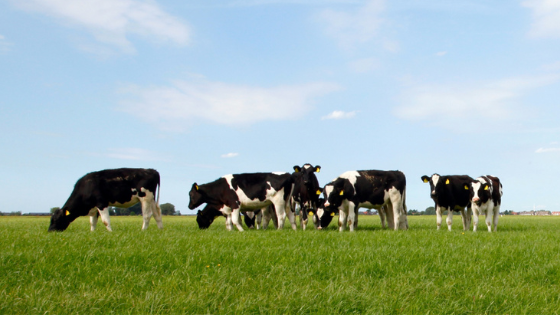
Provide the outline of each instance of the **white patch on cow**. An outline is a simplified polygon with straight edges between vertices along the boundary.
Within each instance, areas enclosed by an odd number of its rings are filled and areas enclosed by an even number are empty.
[[[311,168],[311,165],[310,164],[306,164],[302,167],[305,169],[307,169]]]
[[[277,175],[284,175],[289,173],[283,172],[272,172],[272,174]]]
[[[339,176],[339,178],[341,178],[348,179],[350,183],[354,186],[357,180],[357,176],[358,177],[362,176],[356,171],[347,171]]]
[[[329,201],[328,203],[328,198],[333,191],[334,187],[333,185],[327,185],[324,187],[325,201],[325,207],[331,206],[330,205]],[[319,218],[321,217],[320,215]]]
[[[478,196],[478,192],[482,184],[479,182],[475,182],[471,183],[471,184],[474,194],[472,200],[472,202],[475,202],[479,200],[481,198]]]
[[[323,208],[319,208],[318,210],[317,208],[317,216],[319,219],[323,217],[324,213],[324,212]]]
[[[249,218],[249,219],[253,219],[255,216],[254,212],[250,211],[246,212],[243,214]]]

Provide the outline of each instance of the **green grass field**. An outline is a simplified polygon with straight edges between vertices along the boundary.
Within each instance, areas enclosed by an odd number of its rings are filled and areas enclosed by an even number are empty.
[[[378,216],[360,216],[360,228],[354,233],[336,231],[334,222],[327,231],[302,230],[227,232],[223,219],[218,219],[209,230],[198,230],[194,217],[164,217],[165,230],[158,230],[153,219],[149,230],[141,233],[142,217],[111,217],[114,233],[109,233],[101,223],[96,232],[90,232],[88,218],[79,218],[63,233],[47,233],[49,218],[17,217],[0,217],[0,314],[144,314],[151,313],[206,314],[255,313],[278,314],[340,314],[560,314],[560,217],[502,217],[497,234],[486,232],[483,221],[479,232],[462,232],[460,216],[455,216],[453,231],[436,231],[435,216],[409,217],[410,231],[382,231]]]

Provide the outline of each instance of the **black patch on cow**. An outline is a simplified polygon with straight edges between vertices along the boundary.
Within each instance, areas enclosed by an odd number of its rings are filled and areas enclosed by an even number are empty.
[[[156,194],[156,188],[160,185],[160,175],[156,170],[148,169],[118,168],[88,173],[77,181],[70,196],[62,208],[51,215],[51,222],[49,227],[49,231],[64,231],[70,223],[80,216],[87,216],[92,208],[104,209],[110,205],[118,203],[123,204],[129,202],[135,194],[142,198],[146,194],[140,191],[142,187]]]
[[[196,220],[200,229],[207,229],[213,222],[216,218],[220,216],[224,216],[221,211],[220,211],[212,205],[208,204],[207,204],[204,209],[197,212],[197,216]]]

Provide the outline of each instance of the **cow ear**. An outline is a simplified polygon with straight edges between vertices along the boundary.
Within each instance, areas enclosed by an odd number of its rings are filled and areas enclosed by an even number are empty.
[[[345,195],[344,194],[344,190],[341,190],[339,194],[341,196]]]
[[[485,191],[489,190],[489,185],[487,184],[485,184],[484,189]]]
[[[301,170],[301,168],[300,167],[296,165],[296,166],[293,167],[294,171],[296,172],[300,172]]]
[[[317,165],[316,167],[315,165],[315,172],[319,173],[321,168],[321,167]]]
[[[466,184],[465,183],[464,188],[465,190],[469,190],[469,186]]]
[[[198,191],[199,189],[199,187],[196,182],[194,184],[193,182],[192,189],[190,190],[194,190]]]
[[[421,178],[424,183],[428,183],[429,181],[429,177],[425,175],[421,177]]]
[[[321,195],[322,192],[321,189],[317,189],[316,194],[317,195]]]
[[[67,209],[65,212],[65,216],[69,216],[70,214],[70,213]]]

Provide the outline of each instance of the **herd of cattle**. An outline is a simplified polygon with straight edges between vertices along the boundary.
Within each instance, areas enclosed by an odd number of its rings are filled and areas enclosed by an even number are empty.
[[[296,230],[296,213],[298,209],[302,228],[306,228],[309,216],[318,230],[328,226],[337,212],[339,230],[343,231],[347,225],[351,232],[358,226],[358,208],[377,209],[383,227],[394,229],[408,229],[406,198],[406,177],[401,171],[384,171],[374,170],[345,172],[324,186],[320,186],[315,174],[322,167],[305,164],[301,167],[294,165],[294,172],[252,173],[226,175],[212,182],[198,185],[194,183],[189,193],[191,210],[205,204],[204,209],[198,211],[196,219],[200,229],[208,228],[217,217],[226,216],[226,229],[231,230],[234,224],[242,232],[241,212],[247,226],[266,229],[271,219],[277,229],[282,229],[287,215],[292,228]],[[159,228],[163,228],[159,197],[160,176],[157,170],[122,168],[89,173],[78,180],[70,196],[62,208],[53,213],[48,231],[64,231],[77,217],[89,215],[91,230],[95,230],[99,215],[110,232],[109,206],[128,207],[141,202],[143,217],[142,231],[147,229],[152,215]],[[434,201],[437,215],[437,228],[440,229],[443,211],[447,211],[447,226],[451,231],[453,211],[460,211],[464,230],[468,230],[474,213],[473,231],[477,230],[479,215],[484,214],[489,232],[497,230],[502,191],[502,186],[498,178],[493,176],[482,176],[475,179],[465,175],[444,176],[435,173],[431,177],[422,176],[423,183],[430,183],[431,197]]]

